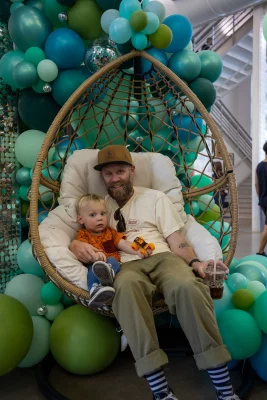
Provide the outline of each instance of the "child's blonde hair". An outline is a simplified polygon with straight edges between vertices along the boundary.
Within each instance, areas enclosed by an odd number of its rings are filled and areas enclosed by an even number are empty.
[[[78,198],[77,199],[75,204],[76,208],[77,215],[81,214],[80,213],[80,210],[90,202],[104,202],[104,198],[95,194],[86,194],[88,195],[84,195]]]

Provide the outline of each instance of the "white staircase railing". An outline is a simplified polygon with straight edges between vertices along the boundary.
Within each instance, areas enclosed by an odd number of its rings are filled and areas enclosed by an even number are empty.
[[[224,18],[208,24],[199,28],[193,38],[193,44],[195,52],[200,51],[203,45],[205,44],[208,37],[212,37],[213,43],[211,50],[215,51],[221,47],[232,35],[236,32],[248,21],[253,17],[253,7],[239,12],[234,15],[231,15]]]
[[[222,134],[222,135],[232,142],[234,149],[238,151],[241,156],[241,161],[237,164],[241,165],[245,161],[252,162],[252,140],[249,134],[242,126],[232,114],[222,101],[219,100],[213,105],[211,114]],[[235,168],[238,166],[236,164]]]

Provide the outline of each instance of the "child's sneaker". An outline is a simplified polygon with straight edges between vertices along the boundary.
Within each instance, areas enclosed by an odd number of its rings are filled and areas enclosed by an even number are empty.
[[[169,390],[156,393],[153,394],[153,400],[178,400],[176,396],[174,394],[170,388]]]
[[[113,284],[115,274],[113,270],[110,265],[110,264],[107,263],[102,261],[97,261],[93,264],[92,269],[92,271],[94,275],[98,278],[101,285],[106,286],[112,286]]]
[[[88,304],[92,307],[99,307],[112,302],[113,299],[115,294],[115,289],[112,287],[106,286],[104,287],[100,285],[95,285],[97,286],[93,286],[90,292],[91,297]]]
[[[235,394],[225,397],[221,396],[223,395],[219,393],[221,392],[217,392],[217,400],[240,400],[240,398]]]

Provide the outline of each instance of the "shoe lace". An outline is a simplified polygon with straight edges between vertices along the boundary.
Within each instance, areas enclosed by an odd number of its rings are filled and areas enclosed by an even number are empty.
[[[236,394],[232,394],[234,395],[231,395],[227,397],[220,397],[219,395],[218,399],[221,400],[240,400],[240,399]]]

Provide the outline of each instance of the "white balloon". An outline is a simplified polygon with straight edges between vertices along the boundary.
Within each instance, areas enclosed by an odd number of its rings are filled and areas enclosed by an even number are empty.
[[[164,5],[161,2],[157,1],[150,1],[146,6],[144,9],[144,11],[149,12],[151,12],[157,15],[159,19],[160,23],[162,23],[165,18],[166,14],[166,10]]]
[[[104,31],[104,32],[109,33],[110,24],[111,24],[113,20],[114,20],[120,16],[119,11],[115,9],[109,9],[102,14],[101,19],[101,26]]]

